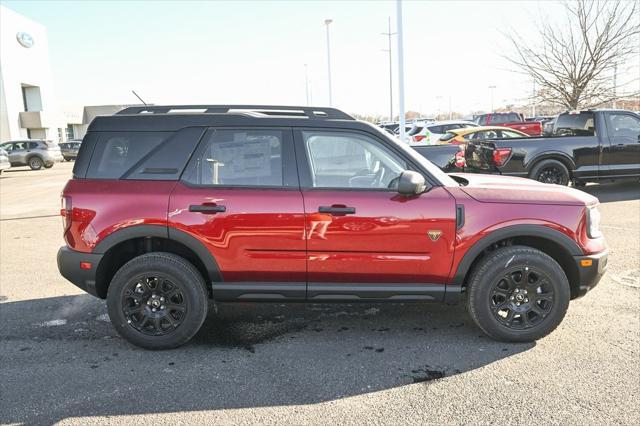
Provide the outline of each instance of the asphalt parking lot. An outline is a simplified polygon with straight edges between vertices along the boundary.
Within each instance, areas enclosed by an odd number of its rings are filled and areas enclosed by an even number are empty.
[[[62,163],[48,170],[11,169],[0,176],[0,423],[138,423],[167,422],[185,424],[218,423],[280,423],[291,424],[346,423],[607,423],[640,424],[640,185],[636,183],[589,185],[585,190],[601,198],[602,228],[610,246],[609,271],[600,285],[585,297],[572,302],[565,320],[555,332],[534,344],[508,344],[492,341],[476,328],[462,306],[410,305],[220,305],[193,341],[177,350],[154,352],[137,349],[120,338],[108,322],[105,303],[82,293],[58,274],[55,256],[62,243],[59,194],[71,171],[72,163]]]

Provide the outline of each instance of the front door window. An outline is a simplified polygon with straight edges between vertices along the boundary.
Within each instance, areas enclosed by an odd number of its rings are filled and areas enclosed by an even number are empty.
[[[375,189],[393,189],[401,172],[407,168],[407,164],[397,156],[365,136],[354,133],[330,132],[302,132],[311,171],[311,179],[313,188]]]

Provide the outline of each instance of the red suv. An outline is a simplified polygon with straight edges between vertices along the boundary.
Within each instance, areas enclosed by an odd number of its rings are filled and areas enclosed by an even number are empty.
[[[128,108],[114,115],[95,118],[81,146],[72,177],[62,194],[65,247],[57,253],[60,274],[88,293],[107,300],[109,316],[118,332],[131,343],[153,349],[176,347],[190,340],[206,318],[209,301],[308,302],[395,302],[426,301],[449,303],[464,300],[475,323],[492,338],[508,341],[533,341],[551,332],[563,319],[570,300],[583,295],[597,284],[606,269],[606,244],[598,229],[598,199],[577,190],[518,178],[469,174],[446,174],[421,156],[371,125],[332,108],[265,106],[149,106]]]

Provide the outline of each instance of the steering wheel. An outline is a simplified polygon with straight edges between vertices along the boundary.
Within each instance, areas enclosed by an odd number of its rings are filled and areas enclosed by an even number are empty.
[[[378,170],[375,173],[375,175],[371,185],[372,188],[377,188],[381,187],[383,177],[384,177],[386,169],[382,166],[380,166]]]
[[[391,180],[387,186],[388,189],[392,189],[397,190],[398,184],[400,177],[399,175]]]

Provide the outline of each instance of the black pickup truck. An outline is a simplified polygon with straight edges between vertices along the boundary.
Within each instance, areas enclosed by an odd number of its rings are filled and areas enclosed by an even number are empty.
[[[640,177],[640,115],[626,110],[590,110],[562,113],[556,118],[551,136],[531,138],[514,138],[498,140],[469,141],[464,145],[445,145],[420,147],[417,151],[447,172],[464,170],[465,172],[496,173],[512,176],[528,177],[542,182],[566,185],[571,182],[578,186],[593,181]]]

